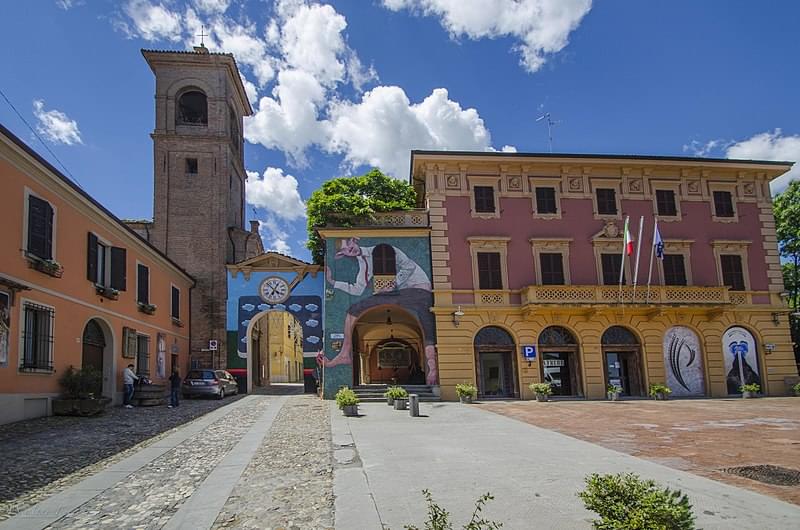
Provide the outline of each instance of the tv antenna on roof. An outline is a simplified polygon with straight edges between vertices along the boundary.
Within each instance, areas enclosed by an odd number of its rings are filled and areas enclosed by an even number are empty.
[[[552,127],[560,123],[553,120],[551,115],[548,111],[535,120],[537,123],[545,119],[548,127],[549,151],[551,154],[553,151],[553,146]]]

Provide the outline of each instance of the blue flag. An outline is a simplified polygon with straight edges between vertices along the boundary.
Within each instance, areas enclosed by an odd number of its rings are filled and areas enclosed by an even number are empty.
[[[663,260],[664,258],[664,244],[660,234],[660,232],[656,222],[655,229],[655,235],[654,240],[655,254],[657,258]]]

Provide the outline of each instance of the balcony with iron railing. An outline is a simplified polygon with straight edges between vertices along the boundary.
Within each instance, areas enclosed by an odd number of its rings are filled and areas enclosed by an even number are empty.
[[[383,212],[376,212],[368,217],[355,218],[342,216],[340,222],[338,219],[333,221],[330,226],[372,227],[395,228],[429,228],[429,217],[426,209],[411,209],[409,210],[399,210]]]
[[[752,303],[752,292],[732,291],[726,286],[649,286],[639,286],[635,287],[628,285],[619,286],[609,285],[531,285],[522,290],[522,304],[545,305],[551,304],[566,305],[580,304],[603,305],[610,304],[716,306],[725,305],[738,305]]]

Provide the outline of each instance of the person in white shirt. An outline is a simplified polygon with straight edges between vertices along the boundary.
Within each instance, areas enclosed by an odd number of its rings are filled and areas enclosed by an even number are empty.
[[[426,272],[402,251],[392,246],[395,259],[395,272],[394,285],[388,285],[376,291],[373,284],[373,294],[349,306],[344,324],[344,336],[342,348],[335,358],[324,361],[326,367],[352,363],[352,335],[354,326],[359,316],[372,307],[383,305],[398,305],[414,314],[419,321],[422,329],[425,346],[425,355],[428,368],[426,378],[427,384],[436,384],[438,378],[434,338],[435,332],[435,321],[430,309],[433,303],[430,280]],[[359,246],[359,238],[352,237],[341,241],[340,250],[335,254],[334,259],[354,258],[359,266],[353,283],[335,280],[330,265],[325,267],[326,279],[334,288],[354,296],[362,295],[374,276],[373,254],[376,246]]]
[[[125,408],[133,408],[131,403],[134,393],[134,382],[140,378],[133,371],[134,365],[130,364],[123,370],[124,398],[124,404]]]

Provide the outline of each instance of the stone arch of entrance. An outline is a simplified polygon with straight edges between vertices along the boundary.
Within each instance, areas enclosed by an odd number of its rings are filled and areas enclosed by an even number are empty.
[[[360,315],[354,324],[353,337],[354,354],[353,359],[353,385],[382,383],[415,384],[425,384],[430,367],[426,364],[424,334],[422,328],[416,316],[399,305],[389,305],[374,306]]]
[[[474,345],[476,376],[479,397],[519,397],[519,391],[517,379],[516,341],[510,332],[500,326],[485,326],[478,331],[474,339]]]
[[[623,326],[615,325],[606,329],[603,334],[601,340],[605,369],[606,385],[614,385],[622,388],[622,395],[631,396],[646,396],[646,382],[644,374],[643,355],[640,338],[630,329]]]
[[[116,384],[117,362],[114,352],[115,339],[112,328],[102,317],[93,317],[88,320],[84,326],[81,339],[82,354],[81,363],[81,368],[93,367],[102,372],[102,383],[96,393],[105,397],[116,398]]]
[[[262,311],[249,320],[246,330],[247,388],[250,393],[254,387],[265,387],[273,383],[303,383],[303,344],[304,336],[303,325],[295,315],[284,309],[274,308]]]

